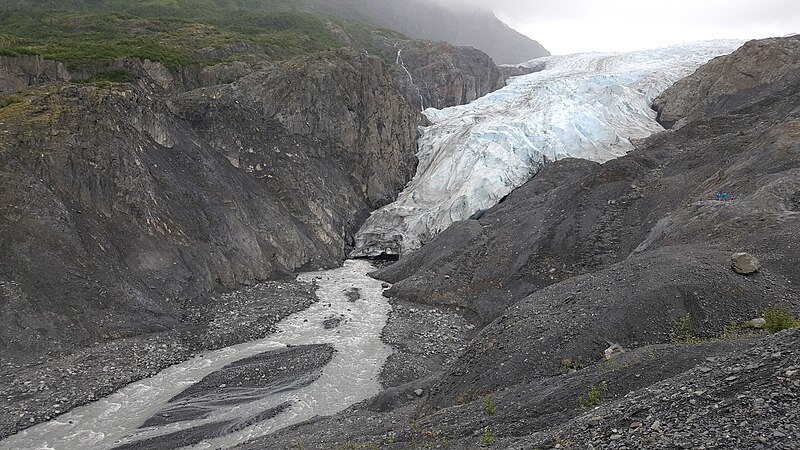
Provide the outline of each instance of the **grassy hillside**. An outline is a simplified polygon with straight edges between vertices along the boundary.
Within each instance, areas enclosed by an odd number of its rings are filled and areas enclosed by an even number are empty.
[[[36,54],[66,62],[71,68],[80,68],[96,61],[128,57],[146,58],[163,62],[169,67],[213,63],[226,58],[208,49],[246,48],[248,53],[261,53],[276,59],[343,46],[340,36],[343,29],[351,39],[367,44],[370,32],[364,23],[334,18],[317,11],[303,0],[14,0],[0,4],[0,55],[12,56]]]

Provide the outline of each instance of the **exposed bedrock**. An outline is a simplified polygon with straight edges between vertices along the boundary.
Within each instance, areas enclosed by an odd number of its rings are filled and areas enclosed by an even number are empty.
[[[35,85],[47,82],[60,81],[70,81],[70,75],[65,66],[57,61],[47,60],[39,56],[24,56],[20,57],[0,56],[0,94],[12,92]]]
[[[442,42],[438,43],[426,41],[397,41],[392,46],[398,50],[395,58],[394,75],[400,90],[412,105],[421,110],[428,108],[443,108],[466,104],[505,86],[505,77],[489,56],[479,50],[469,47],[460,47]]]
[[[236,83],[172,96],[148,82],[107,86],[52,84],[18,94],[21,101],[0,110],[0,254],[0,302],[4,356],[26,355],[26,359],[40,352],[180,326],[179,302],[212,289],[278,277],[301,268],[329,267],[341,262],[356,230],[371,210],[390,201],[414,173],[417,129],[421,117],[397,92],[390,72],[382,60],[345,49],[275,64]]]
[[[668,128],[679,128],[691,121],[709,115],[719,115],[733,111],[759,97],[783,90],[790,84],[797,83],[797,73],[800,68],[800,35],[789,38],[771,39],[751,41],[745,44],[737,53],[737,58],[717,58],[700,69],[695,74],[676,83],[654,100],[654,108],[658,113],[658,121]]]

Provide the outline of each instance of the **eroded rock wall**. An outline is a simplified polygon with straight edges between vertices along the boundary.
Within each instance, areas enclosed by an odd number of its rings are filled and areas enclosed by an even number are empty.
[[[34,355],[93,342],[183,326],[180,302],[214,289],[279,277],[298,269],[335,266],[344,258],[353,233],[372,209],[390,201],[414,172],[419,113],[409,106],[395,88],[389,69],[380,59],[345,50],[275,64],[234,84],[174,95],[153,83],[94,85],[52,84],[19,94],[20,102],[0,109],[0,249],[0,301],[4,355]]]

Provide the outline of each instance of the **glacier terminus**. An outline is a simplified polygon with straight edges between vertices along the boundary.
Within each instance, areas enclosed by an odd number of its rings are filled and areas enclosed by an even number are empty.
[[[582,158],[602,163],[633,150],[632,140],[644,138],[663,129],[656,120],[656,113],[651,108],[652,101],[664,90],[676,81],[688,75],[712,58],[731,53],[743,43],[739,39],[690,43],[652,50],[626,53],[592,53],[548,57],[527,62],[528,67],[542,70],[509,80],[506,87],[466,105],[439,110],[427,109],[424,113],[432,124],[423,129],[417,155],[419,164],[416,175],[394,202],[374,212],[356,236],[353,257],[375,257],[383,255],[397,255],[417,249],[454,222],[470,218],[495,205],[513,190],[531,179],[546,162],[569,158]]]

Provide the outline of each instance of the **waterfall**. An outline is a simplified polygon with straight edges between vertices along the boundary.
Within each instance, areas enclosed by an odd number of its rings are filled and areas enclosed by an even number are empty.
[[[421,111],[425,111],[424,99],[419,88],[415,85],[413,77],[409,70],[405,66],[402,58],[402,54],[403,48],[399,48],[397,53],[396,60],[396,64],[400,65],[403,69],[407,75],[410,83],[415,89],[420,100]],[[395,44],[395,48],[397,48],[397,44]]]

